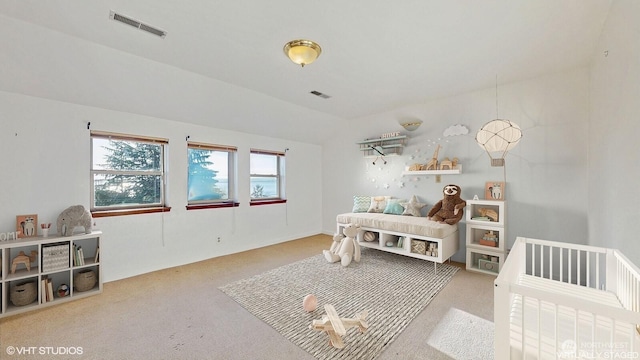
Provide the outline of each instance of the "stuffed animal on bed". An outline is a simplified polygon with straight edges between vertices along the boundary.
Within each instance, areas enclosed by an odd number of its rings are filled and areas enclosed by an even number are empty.
[[[463,213],[463,209],[466,205],[466,201],[460,198],[461,190],[459,186],[450,184],[445,186],[443,189],[444,198],[436,203],[427,215],[428,219],[443,223],[453,225],[457,223],[462,219]]]
[[[348,266],[352,260],[359,262],[361,253],[360,246],[357,241],[356,238],[360,229],[359,225],[349,224],[344,227],[343,232],[344,236],[341,234],[336,234],[333,239],[334,240],[329,250],[324,250],[323,253],[328,262],[333,263],[339,261],[341,261],[342,266]]]

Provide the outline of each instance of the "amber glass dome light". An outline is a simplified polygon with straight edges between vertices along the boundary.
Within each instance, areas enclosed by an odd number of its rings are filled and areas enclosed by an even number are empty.
[[[288,42],[283,48],[284,52],[291,61],[303,67],[314,62],[318,58],[321,53],[321,48],[318,44],[314,42],[309,40],[300,39]]]

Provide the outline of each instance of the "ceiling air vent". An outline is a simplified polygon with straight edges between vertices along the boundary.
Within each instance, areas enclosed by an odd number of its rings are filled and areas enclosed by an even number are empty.
[[[324,98],[322,99],[327,99],[331,97],[331,96],[322,93],[314,90],[315,91],[311,91],[310,93],[319,97]]]
[[[124,15],[113,12],[115,11],[110,11],[109,17],[113,20],[123,23],[160,37],[164,38],[166,35],[165,31],[154,27],[147,24],[141,23],[140,21],[136,20]]]

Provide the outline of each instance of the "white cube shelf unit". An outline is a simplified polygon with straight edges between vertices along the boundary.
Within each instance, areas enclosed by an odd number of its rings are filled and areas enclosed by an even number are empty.
[[[506,232],[505,221],[506,205],[504,201],[490,200],[467,200],[467,208],[465,212],[466,230],[466,269],[470,271],[475,271],[495,275],[497,275],[505,260],[506,256]]]
[[[78,234],[70,236],[29,237],[14,240],[0,241],[0,318],[9,316],[101,293],[103,288],[99,257],[100,240],[102,235],[101,231],[94,231],[89,234]],[[35,300],[22,305],[22,299],[17,306],[12,299],[12,292],[16,299],[19,292],[27,288],[32,289],[34,285],[28,283],[35,283]],[[31,257],[28,269],[26,263],[16,264],[15,273],[12,268],[13,259],[18,256],[22,253]],[[88,277],[95,277],[95,285],[91,288],[86,288],[86,282],[77,290],[79,284],[74,284],[74,280]],[[63,284],[68,286],[68,295],[59,296],[57,289]],[[79,259],[73,250],[82,248],[83,259]],[[48,281],[53,294],[47,299]]]
[[[458,236],[459,232],[457,231],[444,238],[434,238],[366,227],[361,227],[357,239],[360,246],[430,261],[434,262],[434,269],[437,269],[437,263],[443,263],[459,250]],[[374,237],[374,241],[365,241],[364,237],[367,232],[373,233]],[[338,233],[342,235],[345,224],[338,223],[337,228]]]

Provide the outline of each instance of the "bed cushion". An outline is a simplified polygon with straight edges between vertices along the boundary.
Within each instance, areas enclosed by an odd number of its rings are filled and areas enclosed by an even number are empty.
[[[425,217],[404,216],[378,213],[345,213],[337,215],[336,219],[338,223],[346,224],[351,223],[365,227],[421,236],[436,238],[444,238],[454,233],[458,230],[458,226],[441,223],[429,220]]]

